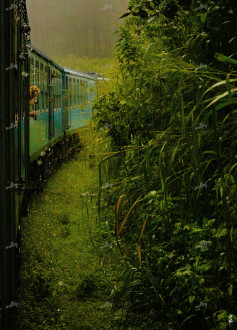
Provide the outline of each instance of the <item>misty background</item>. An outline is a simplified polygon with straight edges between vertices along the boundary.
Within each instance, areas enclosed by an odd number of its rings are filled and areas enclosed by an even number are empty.
[[[31,40],[32,44],[41,50],[47,55],[52,58],[65,57],[71,54],[80,57],[85,56],[91,58],[103,58],[110,57],[113,53],[117,35],[112,35],[118,28],[122,21],[119,17],[127,11],[128,4],[129,0],[42,0],[38,1],[34,0],[27,0],[27,5],[29,20],[31,28]]]

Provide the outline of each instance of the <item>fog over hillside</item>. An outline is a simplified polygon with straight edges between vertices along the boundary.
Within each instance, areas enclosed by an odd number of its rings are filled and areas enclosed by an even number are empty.
[[[111,55],[115,45],[116,37],[112,35],[118,28],[122,21],[119,17],[126,12],[129,0],[42,0],[38,1],[34,0],[27,0],[28,15],[31,27],[31,43],[51,57],[58,56],[63,57],[73,53],[77,56],[100,57],[106,57]]]

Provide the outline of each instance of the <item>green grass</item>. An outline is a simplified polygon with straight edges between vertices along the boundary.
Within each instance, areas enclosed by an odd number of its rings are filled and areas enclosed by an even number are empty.
[[[97,214],[98,170],[97,166],[104,153],[108,152],[107,141],[102,133],[95,133],[89,126],[79,130],[85,148],[72,159],[66,161],[49,179],[41,192],[32,196],[29,215],[22,220],[22,262],[21,285],[19,292],[19,306],[18,329],[107,329],[116,328],[116,314],[110,306],[113,291],[118,285],[118,254],[115,247],[106,247],[107,243],[111,243],[111,238],[106,226],[98,222]]]

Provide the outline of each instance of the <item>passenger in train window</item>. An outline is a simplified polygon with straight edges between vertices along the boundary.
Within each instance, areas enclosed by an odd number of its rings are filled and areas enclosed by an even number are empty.
[[[31,86],[30,89],[30,98],[29,103],[31,110],[32,108],[32,106],[36,104],[38,102],[39,92],[40,94],[40,89],[36,86]],[[37,117],[38,113],[38,111],[34,111],[34,110],[29,112],[29,116],[33,117]]]

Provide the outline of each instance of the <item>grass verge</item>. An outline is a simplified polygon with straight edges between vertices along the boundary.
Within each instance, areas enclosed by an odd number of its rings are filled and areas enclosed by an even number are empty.
[[[109,228],[98,221],[97,213],[98,175],[98,164],[108,151],[107,143],[104,132],[97,133],[89,126],[80,129],[80,133],[84,147],[82,151],[73,158],[64,162],[56,172],[51,175],[42,191],[31,197],[29,215],[22,220],[22,260],[21,283],[19,291],[19,308],[17,329],[116,329],[120,311],[114,312],[112,297],[119,284],[118,254],[110,236]],[[102,211],[106,214],[106,210]]]

